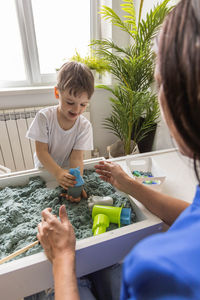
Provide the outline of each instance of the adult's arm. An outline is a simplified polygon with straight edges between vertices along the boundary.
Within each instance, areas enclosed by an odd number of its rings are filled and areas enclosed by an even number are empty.
[[[55,299],[58,300],[80,300],[79,296],[76,277],[75,270],[75,236],[73,228],[71,224],[68,219],[65,207],[63,204],[60,208],[59,212],[60,222],[55,215],[51,214],[51,209],[49,208],[45,209],[42,213],[42,222],[38,226],[38,232],[37,236],[43,247],[46,255],[53,265],[54,284],[55,292]]]
[[[111,162],[100,162],[100,164],[95,166],[97,172],[102,179],[112,184],[120,190],[130,195],[135,198],[140,202],[151,212],[163,220],[166,224],[171,225],[179,215],[185,208],[189,206],[189,203],[185,201],[163,194],[157,191],[153,190],[138,182],[129,176],[123,170],[119,165]]]
[[[53,264],[54,285],[55,291],[55,300],[80,300],[79,296],[77,284],[77,281],[75,273],[75,268],[74,259],[67,256],[64,256],[54,259]]]
[[[189,203],[179,199],[170,196],[151,189],[131,178],[129,178],[127,184],[127,188],[128,194],[129,194],[135,198],[140,202],[150,211],[161,219],[168,225],[170,226],[176,219],[185,208],[189,206]]]

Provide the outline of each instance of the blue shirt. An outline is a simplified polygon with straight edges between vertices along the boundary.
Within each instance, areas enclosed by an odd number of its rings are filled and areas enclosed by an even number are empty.
[[[125,260],[123,268],[123,275],[121,293],[121,300],[128,299],[147,300],[157,300],[192,299],[196,300],[200,299],[200,187],[197,185],[196,194],[193,203],[187,208],[183,212],[177,219],[167,232],[154,235],[145,239],[134,247]]]

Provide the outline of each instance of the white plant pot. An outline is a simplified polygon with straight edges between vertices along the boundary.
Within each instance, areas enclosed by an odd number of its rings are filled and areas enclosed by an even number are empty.
[[[107,145],[107,150],[109,158],[120,157],[125,155],[124,150],[124,144],[121,140],[117,140],[116,142],[108,146]],[[139,152],[138,145],[133,142],[135,141],[131,141],[132,147],[133,149],[131,153],[130,154],[130,155],[134,154],[138,154]]]

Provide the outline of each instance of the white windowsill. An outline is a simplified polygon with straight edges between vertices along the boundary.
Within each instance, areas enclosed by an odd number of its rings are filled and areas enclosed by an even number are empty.
[[[49,93],[47,92],[51,93],[54,87],[55,86],[37,86],[35,87],[20,87],[8,88],[4,88],[0,89],[0,96],[6,95],[12,95],[29,94],[34,94]]]

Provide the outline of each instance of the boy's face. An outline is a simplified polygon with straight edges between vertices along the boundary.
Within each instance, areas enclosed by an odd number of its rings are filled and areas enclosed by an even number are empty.
[[[75,121],[78,117],[78,116],[84,112],[89,102],[88,96],[86,92],[83,92],[83,93],[76,96],[72,95],[69,94],[68,90],[61,92],[55,87],[55,95],[59,102],[59,105],[60,111],[63,115],[64,117],[70,121]]]

